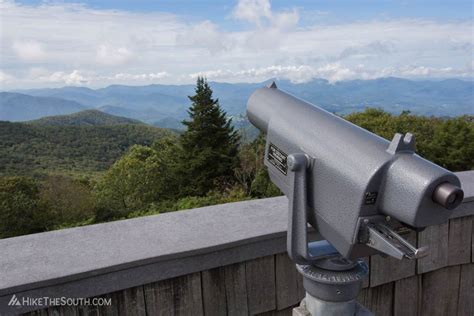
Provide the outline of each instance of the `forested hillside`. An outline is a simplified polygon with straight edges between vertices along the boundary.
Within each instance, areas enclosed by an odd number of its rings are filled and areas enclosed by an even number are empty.
[[[109,167],[124,153],[133,145],[138,144],[148,146],[163,136],[172,133],[166,130],[145,125],[83,126],[56,126],[34,125],[22,123],[0,122],[0,174],[7,175],[23,175],[42,174],[50,172],[85,173],[104,171]]]
[[[96,126],[106,126],[130,124],[144,124],[143,122],[136,120],[124,117],[112,115],[98,110],[91,109],[67,115],[49,116],[41,118],[36,120],[28,121],[27,123],[36,125],[40,125],[59,126],[63,125],[72,126],[83,126],[87,125]]]

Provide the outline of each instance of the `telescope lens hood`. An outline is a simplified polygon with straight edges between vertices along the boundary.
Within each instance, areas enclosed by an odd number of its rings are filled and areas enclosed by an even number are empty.
[[[452,210],[461,204],[464,196],[464,193],[462,189],[448,182],[444,182],[437,186],[434,191],[432,197],[433,201],[444,207],[449,210]]]

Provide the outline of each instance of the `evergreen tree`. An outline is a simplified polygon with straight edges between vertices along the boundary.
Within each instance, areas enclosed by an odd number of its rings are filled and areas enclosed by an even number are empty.
[[[238,152],[239,138],[238,134],[231,125],[231,120],[226,118],[226,113],[220,108],[218,99],[213,99],[212,91],[205,78],[198,77],[194,95],[189,97],[192,104],[188,111],[190,121],[182,121],[188,130],[182,134],[180,139],[182,150],[180,169],[182,173],[180,177],[183,181],[181,185],[181,195],[192,195],[201,196],[216,188],[221,189],[234,181],[234,169],[238,163]]]

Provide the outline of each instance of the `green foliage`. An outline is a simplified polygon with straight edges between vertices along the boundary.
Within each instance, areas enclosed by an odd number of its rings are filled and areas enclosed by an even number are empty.
[[[207,206],[241,201],[251,199],[239,185],[222,192],[214,191],[210,192],[205,196],[190,196],[174,200],[168,200],[152,203],[149,206],[147,210],[135,211],[128,214],[126,218],[131,218],[141,216],[155,215],[157,214],[170,212],[179,210],[183,210]]]
[[[48,209],[48,213],[54,218],[54,222],[60,225],[69,225],[87,220],[93,216],[96,208],[96,200],[91,190],[89,183],[85,181],[77,180],[61,175],[50,175],[43,180],[41,184],[39,197],[41,204]]]
[[[240,149],[239,154],[240,165],[235,169],[236,177],[249,196],[259,198],[276,196],[281,195],[280,191],[270,180],[267,169],[263,163],[265,151],[265,135],[262,133],[253,141],[251,143],[243,144]]]
[[[21,175],[44,174],[53,172],[72,173],[92,173],[106,170],[124,153],[134,144],[150,145],[156,140],[171,132],[158,128],[144,125],[89,126],[50,126],[32,125],[20,123],[0,122],[0,175]]]
[[[113,210],[112,217],[118,217],[126,215],[126,213],[132,210],[137,210],[145,208],[152,202],[163,199],[162,192],[164,192],[165,184],[162,178],[162,174],[161,162],[157,151],[149,147],[135,145],[119,160],[108,170],[96,187],[101,220],[108,219],[103,210]]]
[[[95,188],[98,204],[96,215],[96,221],[100,222],[123,217],[130,213],[150,210],[164,210],[170,206],[172,211],[175,207],[168,202],[162,205],[163,201],[179,199],[179,186],[178,157],[177,153],[181,150],[176,136],[167,136],[156,142],[150,147],[135,145],[107,171],[99,181]]]
[[[239,165],[235,169],[235,174],[236,178],[245,190],[247,194],[250,194],[251,190],[252,183],[257,175],[258,171],[264,168],[263,164],[265,149],[265,137],[263,133],[260,133],[260,135],[250,143],[245,143],[240,146],[239,155]]]
[[[417,149],[417,153],[427,159],[452,171],[470,170],[474,168],[474,128],[473,117],[469,116],[463,116],[455,118],[441,118],[420,116],[412,115],[408,112],[404,112],[400,115],[396,116],[379,109],[368,109],[363,112],[355,113],[349,115],[345,117],[349,121],[370,131],[388,140],[392,139],[395,133],[405,133],[410,132],[415,135]]]
[[[233,172],[238,162],[237,158],[239,139],[238,132],[231,126],[231,120],[226,119],[226,114],[220,107],[217,99],[212,99],[212,91],[207,82],[204,78],[198,77],[195,95],[189,97],[192,103],[188,112],[191,120],[182,122],[188,128],[181,136],[180,142],[182,148],[180,160],[180,176],[183,181],[181,185],[182,194],[197,196],[202,196],[219,185],[227,185],[235,180]]]
[[[152,148],[157,154],[161,162],[161,181],[165,184],[163,188],[164,190],[163,194],[167,196],[168,199],[173,200],[181,197],[180,192],[181,191],[180,187],[185,179],[181,178],[183,173],[181,168],[186,167],[184,163],[181,163],[180,159],[182,156],[181,154],[183,150],[179,141],[179,137],[175,135],[171,135],[162,138],[152,144]]]
[[[252,182],[251,189],[251,196],[259,198],[272,197],[282,195],[281,191],[279,189],[276,185],[271,181],[266,168],[258,171],[255,178]]]
[[[427,158],[440,165],[452,171],[474,170],[474,126],[473,117],[464,116],[448,120],[441,121],[439,126],[435,130],[433,137],[430,143],[426,158]]]
[[[24,177],[4,177],[0,179],[0,238],[10,237],[44,231],[54,222],[54,218],[41,207],[39,200],[39,185],[35,180]]]
[[[221,204],[239,201],[250,199],[249,198],[241,187],[235,187],[230,190],[224,193],[215,191],[209,193],[205,196],[195,196],[187,197],[180,199],[176,202],[176,208],[179,210],[185,209],[189,209],[201,207],[212,205]]]

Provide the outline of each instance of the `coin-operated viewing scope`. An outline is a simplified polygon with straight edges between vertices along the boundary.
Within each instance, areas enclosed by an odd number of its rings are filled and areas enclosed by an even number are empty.
[[[358,258],[376,253],[384,253],[399,259],[406,258],[419,258],[426,253],[425,249],[416,249],[401,236],[406,228],[417,229],[446,222],[455,208],[462,202],[463,196],[459,180],[455,174],[415,154],[415,140],[412,134],[396,134],[391,142],[384,139],[339,117],[280,90],[274,84],[257,90],[249,98],[247,112],[250,122],[266,134],[265,164],[268,168],[271,179],[285,194],[289,199],[288,253],[298,263],[311,262],[314,253],[306,238],[307,223],[314,227],[345,259]]]

